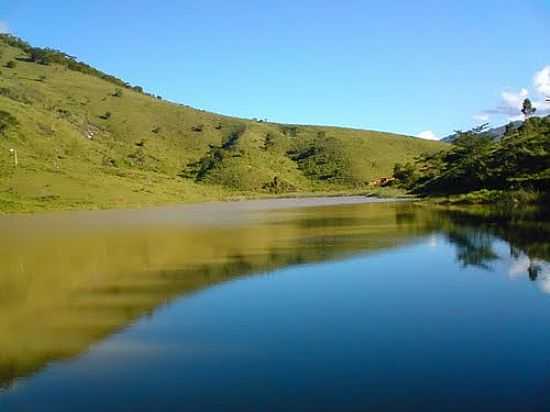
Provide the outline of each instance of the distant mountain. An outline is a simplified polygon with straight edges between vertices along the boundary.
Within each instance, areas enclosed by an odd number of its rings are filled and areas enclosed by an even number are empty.
[[[487,131],[488,134],[496,140],[500,140],[504,135],[506,130],[507,125],[503,125],[498,127],[492,128]],[[457,133],[448,136],[440,140],[447,143],[451,143],[456,139],[457,135]],[[508,124],[512,124],[514,128],[516,128],[520,127],[523,123],[523,121],[515,121]]]

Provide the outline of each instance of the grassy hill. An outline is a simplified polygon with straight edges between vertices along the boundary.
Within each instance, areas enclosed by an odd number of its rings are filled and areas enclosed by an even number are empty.
[[[227,198],[238,196],[278,195],[296,193],[365,190],[368,182],[378,177],[390,175],[395,162],[408,162],[421,153],[437,151],[445,146],[441,143],[385,133],[341,128],[277,124],[222,116],[163,100],[56,52],[47,59],[42,56],[47,50],[35,49],[6,35],[0,35],[0,212],[63,208],[121,207]],[[12,149],[16,149],[19,163],[15,168]]]

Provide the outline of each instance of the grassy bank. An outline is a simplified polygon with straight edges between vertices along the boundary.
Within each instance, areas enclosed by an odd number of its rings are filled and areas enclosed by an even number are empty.
[[[199,186],[194,192],[186,193],[184,198],[179,196],[182,188],[170,187],[175,191],[171,192],[164,191],[171,185],[162,184],[154,186],[153,190],[138,190],[134,197],[112,198],[108,196],[91,198],[89,200],[67,199],[56,197],[47,197],[29,200],[25,199],[8,199],[0,197],[0,214],[23,214],[56,211],[97,210],[128,208],[138,208],[184,204],[201,203],[215,201],[237,201],[265,199],[328,197],[361,196],[383,198],[381,199],[414,198],[403,190],[394,188],[357,189],[284,193],[279,194],[238,191],[226,191],[223,187],[219,187],[217,192],[211,187],[204,188]]]

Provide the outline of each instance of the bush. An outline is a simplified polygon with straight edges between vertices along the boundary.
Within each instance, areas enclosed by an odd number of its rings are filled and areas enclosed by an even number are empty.
[[[108,111],[103,114],[104,115],[98,116],[102,119],[107,120],[111,118],[112,117],[112,113]]]
[[[114,97],[119,97],[119,98],[123,96],[123,91],[120,89],[116,89],[114,93],[111,95]]]
[[[294,126],[281,126],[280,128],[282,133],[286,136],[292,137],[296,137],[298,133],[298,127]]]
[[[11,60],[6,63],[5,67],[10,69],[14,69],[17,65],[15,61],[14,61]]]
[[[18,124],[18,123],[15,117],[8,112],[1,110],[0,111],[0,134],[2,134],[9,128]]]
[[[405,188],[409,188],[413,186],[416,181],[416,168],[414,164],[409,162],[403,165],[399,163],[395,164],[393,172],[393,177],[401,183]]]
[[[32,48],[29,53],[29,57],[32,62],[43,65],[49,65],[50,63],[50,53],[48,49],[34,48]]]

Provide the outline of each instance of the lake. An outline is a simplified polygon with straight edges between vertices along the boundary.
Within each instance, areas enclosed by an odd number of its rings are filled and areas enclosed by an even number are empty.
[[[438,208],[404,202],[366,202],[360,198],[236,202],[161,208],[0,217],[0,411],[367,411],[544,411],[550,402],[550,218],[548,210],[524,208],[517,212],[483,208]]]

